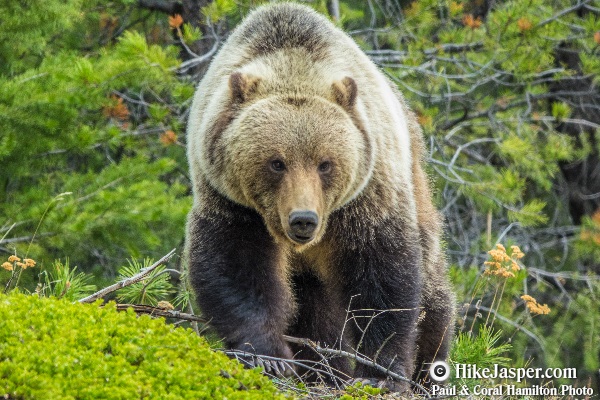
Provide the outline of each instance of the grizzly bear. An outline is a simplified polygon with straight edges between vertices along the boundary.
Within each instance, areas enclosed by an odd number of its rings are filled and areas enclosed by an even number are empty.
[[[350,38],[322,16],[307,7],[287,2],[258,8],[236,28],[212,62],[197,89],[190,112],[187,141],[194,199],[187,225],[186,253],[191,283],[202,311],[228,347],[259,355],[285,358],[320,359],[309,348],[291,346],[284,338],[285,334],[313,340],[323,346],[360,353],[406,378],[423,379],[430,362],[446,359],[453,330],[454,304],[440,243],[441,219],[431,200],[428,178],[423,169],[424,147],[420,127],[398,91]],[[407,390],[407,383],[386,381],[386,374],[374,368],[339,357],[329,360],[332,369],[342,376],[368,379],[396,391]],[[295,367],[291,364],[267,363],[267,370],[289,376]],[[253,366],[257,359],[249,358],[246,363]]]

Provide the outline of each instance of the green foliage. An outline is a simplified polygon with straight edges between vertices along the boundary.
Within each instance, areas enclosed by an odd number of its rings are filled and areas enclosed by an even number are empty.
[[[561,346],[552,347],[548,346],[546,356],[549,364],[559,367],[581,366],[587,370],[596,371],[600,368],[600,330],[600,315],[597,311],[598,307],[600,288],[600,283],[597,282],[587,290],[583,290],[577,294],[573,301],[568,304],[556,306],[559,317],[555,320],[553,330],[543,326],[539,329],[549,343],[561,343]],[[574,331],[573,327],[578,327]]]
[[[451,265],[449,269],[449,275],[454,291],[459,299],[468,299],[473,293],[475,287],[478,283],[480,276],[479,268],[473,266],[467,269],[460,268],[459,266]]]
[[[168,273],[163,266],[159,266],[150,273],[147,277],[136,283],[123,288],[118,292],[117,297],[120,301],[132,304],[142,304],[155,305],[161,300],[167,298],[174,290],[173,286],[170,282]],[[124,280],[137,274],[142,270],[149,267],[153,264],[153,260],[147,258],[141,263],[135,260],[128,260],[128,265],[122,267],[119,271],[119,280]]]
[[[511,345],[507,343],[501,343],[502,332],[498,331],[495,332],[492,327],[483,326],[476,335],[471,332],[462,332],[458,334],[453,343],[450,359],[452,364],[467,364],[476,365],[478,369],[488,368],[493,371],[495,365],[502,367],[514,366],[514,362],[506,356],[511,349]],[[451,376],[451,384],[461,387],[464,385],[472,389],[476,385],[484,384],[478,379],[458,378]],[[489,387],[493,386],[494,382],[486,382],[484,386]]]
[[[579,257],[593,262],[600,263],[600,211],[598,211],[591,217],[585,217],[582,222],[582,228],[581,233],[578,239],[575,243],[575,249]]]
[[[366,400],[375,397],[381,394],[382,390],[378,388],[375,388],[358,382],[352,386],[347,386],[345,389],[345,393],[338,400],[353,400],[351,399]]]
[[[597,29],[597,18],[587,17],[586,22],[574,12],[555,17],[561,10],[571,7],[571,2],[564,0],[496,3],[484,20],[477,22],[471,14],[472,1],[442,2],[427,0],[412,3],[405,11],[406,20],[393,31],[402,41],[389,42],[395,36],[388,34],[379,38],[403,52],[400,63],[381,61],[419,114],[422,124],[433,143],[431,156],[437,163],[435,168],[444,179],[439,179],[440,187],[449,185],[469,199],[477,212],[486,213],[492,209],[495,219],[519,222],[524,226],[538,226],[547,222],[547,197],[556,180],[560,162],[573,160],[579,144],[557,131],[558,124],[568,119],[573,112],[569,103],[554,101],[550,107],[547,95],[552,85],[561,79],[571,77],[575,72],[563,66],[557,68],[556,49],[559,43],[567,43],[590,64],[598,62],[590,59],[594,48],[585,41],[591,39]],[[578,26],[576,35],[570,27],[583,23],[585,33]],[[451,46],[460,49],[445,53],[444,46]],[[511,179],[504,181],[508,173]]]
[[[0,8],[3,17],[0,32],[0,75],[10,75],[22,72],[27,68],[35,67],[43,57],[49,53],[47,43],[52,40],[60,42],[63,37],[63,32],[73,27],[75,21],[80,19],[78,9],[82,2],[78,0],[52,0],[48,1],[40,0],[28,0],[20,2],[3,1]]]
[[[184,149],[180,142],[163,144],[159,138],[167,132],[182,135],[184,128],[184,105],[193,95],[193,84],[176,76],[176,68],[179,64],[177,48],[150,43],[135,24],[112,41],[102,42],[86,34],[99,28],[114,32],[125,17],[141,13],[132,9],[122,17],[124,8],[137,6],[130,2],[116,2],[109,8],[101,2],[51,2],[28,1],[25,8],[6,1],[0,4],[0,14],[9,17],[0,27],[0,125],[0,183],[5,190],[0,192],[0,218],[6,225],[0,228],[0,236],[15,222],[9,237],[27,237],[40,227],[33,247],[26,241],[16,241],[13,246],[22,254],[29,250],[32,257],[42,261],[67,256],[85,271],[95,269],[110,277],[115,275],[114,266],[127,257],[157,256],[180,244],[186,214],[191,204]],[[53,200],[59,193],[69,193],[59,204]],[[16,26],[30,26],[15,33]]]
[[[556,102],[552,104],[552,115],[559,121],[569,117],[571,113],[571,109],[568,104],[557,102]]]
[[[234,0],[214,0],[202,9],[202,13],[213,22],[217,22],[233,12],[236,8],[236,4]]]
[[[185,42],[190,43],[194,42],[201,39],[202,37],[202,33],[200,29],[190,24],[184,24],[184,26],[182,30],[183,32],[183,38]]]
[[[459,333],[454,343],[452,350],[451,358],[454,363],[469,364],[476,364],[481,368],[493,368],[494,364],[501,366],[510,366],[511,360],[504,356],[511,348],[509,343],[498,344],[501,340],[501,332],[494,332],[492,328],[484,326],[476,335],[468,332]]]
[[[548,221],[548,217],[542,212],[546,204],[546,203],[538,199],[533,199],[527,203],[517,210],[508,210],[508,216],[509,220],[514,221],[519,221],[522,226],[529,226],[542,224]]]
[[[76,273],[77,266],[70,268],[68,258],[63,264],[60,260],[55,261],[53,266],[50,271],[44,271],[45,281],[40,291],[44,296],[49,297],[63,298],[71,301],[75,301],[85,297],[96,290],[96,286],[89,283],[91,279],[91,275],[86,274],[82,272]]]
[[[101,308],[98,304],[85,305],[52,298],[12,294],[0,296],[0,360],[0,393],[8,398],[31,399],[147,399],[151,398],[172,399],[212,399],[217,398],[248,399],[283,398],[268,379],[255,370],[244,369],[239,363],[211,350],[205,340],[190,330],[166,325],[162,319],[153,319],[147,316],[138,317],[131,311],[119,313],[111,303]]]

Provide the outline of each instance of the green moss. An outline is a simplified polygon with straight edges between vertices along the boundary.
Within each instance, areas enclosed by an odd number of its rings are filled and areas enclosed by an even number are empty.
[[[163,320],[145,316],[137,317],[132,310],[125,313],[117,312],[113,302],[106,306],[74,304],[67,301],[20,294],[0,295],[0,397],[15,399],[173,399],[242,399],[285,398],[275,388],[271,381],[257,371],[244,369],[239,363],[211,350],[205,340],[188,329],[178,328],[165,324]]]

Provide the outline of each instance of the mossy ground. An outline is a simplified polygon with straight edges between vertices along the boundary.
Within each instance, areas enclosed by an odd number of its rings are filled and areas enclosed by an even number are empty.
[[[144,316],[138,317],[131,311],[120,314],[112,303],[102,307],[97,304],[86,305],[60,300],[20,294],[0,295],[0,393],[0,397],[12,399],[196,399],[270,399],[285,398],[276,389],[270,380],[255,370],[244,369],[239,363],[211,350],[206,341],[190,330],[167,325],[163,320]]]

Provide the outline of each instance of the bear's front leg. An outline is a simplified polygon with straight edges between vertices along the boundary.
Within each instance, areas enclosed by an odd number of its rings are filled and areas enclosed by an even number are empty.
[[[343,283],[341,289],[346,296],[353,320],[355,343],[358,352],[363,354],[384,368],[408,379],[412,377],[414,366],[414,354],[416,343],[421,290],[420,262],[422,258],[418,238],[413,231],[407,228],[402,220],[390,218],[375,226],[364,229],[360,235],[347,235],[355,230],[338,231],[346,237],[337,240],[344,246],[339,247],[334,261],[340,270]],[[386,387],[394,391],[404,392],[410,390],[410,385],[406,382],[387,379],[386,373],[358,362],[354,376],[359,380],[366,380],[381,387]],[[346,219],[343,225],[353,227],[353,221]]]
[[[227,202],[228,213],[211,213],[193,209],[188,218],[187,256],[191,283],[203,314],[224,340],[229,348],[242,350],[253,354],[292,359],[292,352],[282,336],[293,314],[294,305],[284,266],[285,258],[267,231],[261,218],[255,211]],[[250,366],[263,365],[268,372],[289,376],[293,373],[289,364],[260,361],[251,356],[243,360]]]

